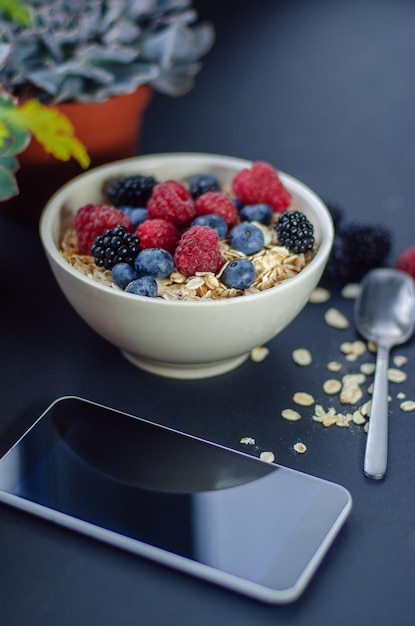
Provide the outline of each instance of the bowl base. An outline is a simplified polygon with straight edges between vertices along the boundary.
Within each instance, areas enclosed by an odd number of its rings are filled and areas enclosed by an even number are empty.
[[[200,379],[212,377],[224,374],[233,370],[240,366],[249,357],[249,353],[244,354],[239,356],[224,360],[207,363],[191,364],[179,364],[153,360],[144,358],[130,353],[121,349],[123,356],[135,366],[154,374],[170,378],[179,379]]]

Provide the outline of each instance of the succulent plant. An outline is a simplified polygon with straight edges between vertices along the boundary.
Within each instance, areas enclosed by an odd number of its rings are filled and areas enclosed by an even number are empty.
[[[213,45],[214,33],[212,25],[198,22],[196,10],[192,9],[190,0],[55,0],[32,0],[22,3],[17,0],[0,0],[0,81],[6,90],[20,97],[36,97],[41,103],[52,104],[67,101],[87,102],[104,100],[114,95],[130,93],[144,83],[150,84],[155,90],[173,96],[182,95],[192,88],[195,75],[200,69],[200,59]],[[24,19],[16,19],[16,11],[9,10],[10,5],[19,5],[27,10],[22,13]]]

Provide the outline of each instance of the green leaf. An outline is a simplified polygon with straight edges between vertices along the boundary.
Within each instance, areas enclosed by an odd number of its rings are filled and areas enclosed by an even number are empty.
[[[24,128],[11,125],[6,125],[10,135],[0,140],[0,156],[10,156],[18,154],[24,151],[30,142],[31,136],[30,132]]]

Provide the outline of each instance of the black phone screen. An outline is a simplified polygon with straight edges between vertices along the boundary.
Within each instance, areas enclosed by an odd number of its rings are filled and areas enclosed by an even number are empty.
[[[48,517],[45,511],[61,512],[66,526],[74,519],[89,524],[88,534],[94,535],[93,528],[110,531],[108,537],[98,537],[115,544],[117,535],[132,540],[126,547],[139,546],[137,552],[163,561],[163,555],[169,555],[165,562],[192,571],[191,563],[207,566],[208,578],[215,580],[213,570],[221,573],[218,581],[232,587],[233,577],[273,590],[293,590],[311,563],[318,560],[325,544],[338,529],[350,509],[350,494],[340,486],[242,454],[79,398],[68,397],[56,401],[8,453],[0,461],[0,489],[6,502],[19,506],[23,501],[34,504],[34,510],[28,504],[27,510]],[[203,576],[207,571],[195,568],[194,573]],[[140,546],[155,548],[154,552],[140,550]],[[222,574],[230,575],[229,581],[221,578]]]

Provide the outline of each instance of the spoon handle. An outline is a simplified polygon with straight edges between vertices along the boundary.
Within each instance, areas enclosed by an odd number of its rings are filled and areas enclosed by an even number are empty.
[[[388,435],[388,384],[387,373],[389,357],[389,349],[382,346],[378,346],[376,364],[376,368],[368,432],[365,452],[364,465],[364,474],[368,477],[374,479],[382,479],[386,471],[387,461]]]

